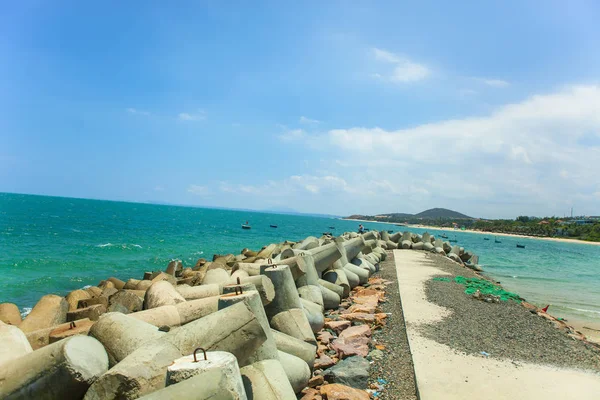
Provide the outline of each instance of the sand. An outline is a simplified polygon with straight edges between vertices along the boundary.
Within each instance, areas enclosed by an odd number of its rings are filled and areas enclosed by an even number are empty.
[[[434,276],[450,274],[436,267],[434,263],[425,252],[394,250],[400,293],[407,330],[407,335],[412,353],[419,395],[423,399],[459,399],[484,397],[491,399],[564,399],[568,398],[587,399],[597,399],[600,392],[600,375],[593,372],[509,360],[479,355],[465,354],[423,335],[420,329],[425,325],[438,323],[451,316],[452,311],[428,301],[425,291],[425,283]]]

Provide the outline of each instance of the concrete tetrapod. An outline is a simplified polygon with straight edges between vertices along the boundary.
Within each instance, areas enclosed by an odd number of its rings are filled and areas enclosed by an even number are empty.
[[[324,280],[339,286],[343,288],[343,293],[342,298],[348,297],[350,290],[350,285],[344,270],[341,268],[335,268],[325,272],[323,275],[323,280]],[[339,259],[335,264],[339,263]]]
[[[310,324],[304,310],[300,308],[295,308],[289,310],[283,311],[271,318],[270,323],[271,327],[279,331],[304,341],[308,343],[315,344],[317,343]]]
[[[65,298],[55,295],[44,295],[38,302],[19,326],[22,331],[26,333],[35,331],[40,329],[47,328],[66,322],[66,318],[69,306]]]
[[[444,245],[443,241],[440,239],[436,239],[434,243],[434,248],[433,252],[434,252],[438,254],[442,254],[446,255],[445,254],[444,248],[443,250]]]
[[[199,286],[179,285],[176,288],[177,292],[186,300],[192,300],[204,298],[208,297],[219,296],[222,292],[220,285],[216,284],[204,284]]]
[[[271,328],[271,332],[276,344],[278,350],[282,351],[300,358],[312,369],[316,357],[317,347],[314,345],[278,331]]]
[[[344,266],[342,269],[347,279],[351,289],[352,289],[359,285],[360,284],[360,280],[359,276],[352,271],[347,269]]]
[[[10,368],[0,368],[0,398],[7,400],[12,399],[77,399],[82,397],[90,385],[108,369],[108,359],[105,351],[101,344],[95,339],[85,336],[78,335],[55,343],[11,361]]]
[[[265,269],[263,274],[270,279],[275,289],[275,296],[272,302],[265,307],[266,314],[269,319],[280,312],[289,310],[290,309],[298,309],[302,308],[299,295],[295,285],[291,271],[287,265],[277,265]]]
[[[425,243],[421,241],[422,242],[417,242],[412,244],[412,249],[415,250],[423,250],[425,246]]]
[[[229,281],[230,275],[225,269],[219,268],[214,268],[216,269],[211,269],[207,271],[202,282],[204,284],[217,284],[222,285]]]
[[[69,311],[73,311],[77,309],[78,307],[78,302],[81,300],[85,300],[91,298],[90,294],[86,291],[81,289],[77,289],[69,293],[65,298],[69,306]]]
[[[244,388],[237,360],[231,353],[219,351],[207,352],[203,352],[202,349],[197,349],[194,354],[177,359],[167,368],[167,374],[166,383],[167,387],[174,385],[201,374],[212,371],[219,372],[210,379],[219,382],[234,398],[243,399],[247,398]],[[203,393],[207,400],[212,388],[208,388],[208,393]],[[204,392],[204,388],[198,388],[200,393]],[[188,397],[180,396],[179,398],[183,399]],[[177,391],[181,391],[180,387]]]
[[[173,285],[167,281],[161,280],[152,284],[145,293],[144,301],[143,305],[145,309],[150,309],[166,305],[175,305],[186,300],[178,293]]]
[[[158,330],[157,327],[143,321],[134,318],[130,315],[126,315],[121,313],[114,312],[105,314],[93,325],[89,332],[89,336],[94,338],[104,345],[108,358],[111,367],[118,363],[146,342],[161,338],[166,334]]]
[[[311,377],[311,370],[305,361],[300,358],[282,351],[278,351],[279,355],[279,359],[282,365],[286,375],[295,393],[300,393],[307,385]]]
[[[407,231],[405,231],[402,236],[401,243],[401,248],[404,249],[410,249],[412,245],[411,233]]]
[[[336,294],[337,294],[340,299],[343,298],[344,294],[345,291],[343,287],[334,283],[323,279],[319,279],[319,282],[318,280],[319,285]]]
[[[10,325],[18,326],[22,321],[21,315],[19,310],[17,306],[12,303],[0,303],[0,321]]]
[[[379,261],[385,261],[387,257],[387,253],[382,248],[378,247],[374,249],[373,248],[373,253],[377,253],[378,254],[380,258]]]
[[[252,276],[245,278],[240,278],[240,284],[253,284],[260,295],[263,306],[270,304],[273,300],[275,296],[275,289],[271,280],[267,276],[264,275]],[[229,280],[229,284],[237,284],[237,279],[233,280]]]
[[[323,294],[321,288],[317,285],[307,285],[296,288],[301,299],[307,300],[320,306],[322,311],[324,307],[324,301]]]
[[[235,355],[240,365],[255,353],[257,348],[261,346],[268,337],[259,320],[246,303],[240,302],[182,326],[166,334],[162,340],[172,343],[184,354],[192,354],[196,348],[201,347],[208,351],[217,350],[230,352]]]
[[[291,247],[295,248],[293,249],[302,250],[309,250],[314,248],[319,247],[319,241],[316,237],[312,236],[309,236],[301,242],[297,243]]]
[[[369,260],[365,254],[359,253],[359,255],[355,258],[351,260],[351,263],[361,268],[366,269],[372,274],[376,272],[378,270],[376,266],[370,261]],[[368,257],[373,260],[374,258],[372,257]]]
[[[114,399],[125,400],[131,400],[165,387],[166,374],[167,368],[174,360],[182,356],[181,352],[172,344],[163,340],[158,340],[145,343],[97,379],[85,394],[84,400],[110,400]]]
[[[240,359],[238,363],[242,366],[251,364],[257,361],[268,359],[278,359],[277,347],[273,338],[267,317],[259,295],[257,291],[251,291],[238,294],[235,293],[222,295],[218,301],[218,306],[219,310],[223,310],[235,304],[242,302],[253,312],[265,332],[266,338],[264,342],[258,347],[254,353],[248,354],[245,359]]]
[[[20,357],[32,352],[33,350],[24,333],[17,327],[0,322],[0,343],[3,343],[0,347],[0,365],[12,360]]]
[[[279,360],[265,360],[240,368],[241,372],[246,394],[249,400],[296,400],[296,396],[292,387],[284,371],[284,367]]]
[[[50,343],[50,335],[55,331],[65,330],[71,328],[71,323],[65,323],[61,324],[26,333],[27,340],[28,340],[33,350],[36,350],[45,346]],[[81,325],[85,326],[91,322],[89,319],[85,319],[81,320],[75,321],[76,327]]]
[[[315,334],[322,330],[324,326],[325,321],[324,320],[323,309],[317,304],[305,299],[301,299],[302,304],[304,312],[307,318],[311,328],[312,332]]]
[[[323,305],[324,309],[337,309],[341,301],[340,295],[336,292],[330,289],[320,282],[318,286],[321,291],[322,296],[323,300]],[[322,281],[327,284],[340,289],[339,293],[343,294],[343,289],[336,285],[326,281]]]
[[[139,400],[239,400],[246,400],[245,391],[242,386],[242,396],[227,389],[222,372],[218,370],[210,370],[198,374],[177,384],[171,385],[146,395],[139,398]]]
[[[50,344],[64,339],[76,335],[88,335],[89,331],[95,322],[88,319],[81,319],[70,323],[59,326],[49,332],[48,336],[48,340]]]
[[[170,305],[166,305],[138,312],[127,314],[128,316],[147,323],[157,327],[167,326],[172,327],[180,326],[182,323],[177,307]],[[190,302],[183,302],[182,304],[186,304]]]
[[[368,281],[370,275],[370,271],[369,269],[361,268],[351,263],[349,263],[344,266],[345,271],[350,271],[357,275],[359,279],[360,284],[364,284],[369,282]]]

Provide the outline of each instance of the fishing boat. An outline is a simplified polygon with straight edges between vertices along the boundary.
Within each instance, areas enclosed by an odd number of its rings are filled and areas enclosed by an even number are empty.
[[[496,238],[495,239],[495,243],[501,243],[501,241]]]
[[[270,225],[271,228],[276,228],[279,226],[275,225]]]
[[[391,230],[386,231],[389,233],[387,234],[391,234],[395,231]]]
[[[329,226],[329,229],[335,229],[335,227],[331,226]]]
[[[444,233],[439,237],[446,239],[448,239],[448,236]]]
[[[525,248],[525,245],[516,244],[516,247],[519,248]]]
[[[452,243],[456,243],[457,241],[456,236],[454,239],[450,239],[449,242]]]
[[[251,229],[251,226],[246,224],[242,224],[241,227],[243,229]]]
[[[487,238],[482,239],[488,241],[491,239]]]

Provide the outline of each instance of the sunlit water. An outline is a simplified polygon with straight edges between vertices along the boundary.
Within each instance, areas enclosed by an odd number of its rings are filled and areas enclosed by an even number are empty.
[[[357,228],[358,222],[326,218],[198,208],[23,195],[0,193],[0,302],[14,302],[23,310],[32,307],[41,296],[50,293],[62,295],[87,285],[94,285],[111,275],[125,280],[131,277],[140,279],[145,271],[163,270],[171,259],[178,258],[187,266],[193,266],[199,257],[211,258],[214,253],[239,253],[242,248],[258,249],[266,244],[286,240],[299,240],[309,235],[319,236],[324,232],[342,233]],[[458,244],[477,253],[487,274],[502,282],[503,286],[538,304],[552,303],[553,314],[576,315],[580,318],[600,320],[600,246],[505,237],[499,238],[503,243],[483,240],[484,236],[465,232],[447,231],[450,238],[456,237]],[[406,228],[377,223],[365,223],[365,228],[402,230]],[[240,225],[247,220],[252,226],[251,230],[242,230]],[[516,248],[517,243],[526,245],[525,249]],[[409,230],[422,233],[422,228]],[[270,228],[271,223],[279,228]]]

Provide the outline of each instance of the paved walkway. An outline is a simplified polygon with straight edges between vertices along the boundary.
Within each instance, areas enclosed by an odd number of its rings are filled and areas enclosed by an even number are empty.
[[[407,334],[413,358],[418,391],[422,400],[448,399],[507,399],[514,400],[559,399],[596,400],[600,399],[600,375],[580,371],[547,367],[521,362],[517,366],[509,361],[502,361],[458,353],[447,346],[421,336],[418,331],[419,325],[439,321],[449,314],[449,310],[428,302],[424,293],[423,284],[434,275],[442,275],[446,273],[433,266],[424,253],[415,251],[395,250],[394,254],[402,304],[407,330]]]

